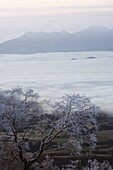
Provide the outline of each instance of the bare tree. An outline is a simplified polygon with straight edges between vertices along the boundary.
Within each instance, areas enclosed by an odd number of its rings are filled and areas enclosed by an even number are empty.
[[[69,146],[73,153],[79,154],[82,151],[83,147],[82,147],[84,142],[88,143],[90,152],[95,148],[96,144],[96,138],[95,131],[98,130],[98,124],[96,120],[98,113],[98,107],[91,103],[89,98],[82,96],[78,94],[67,95],[63,97],[60,101],[55,103],[51,108],[52,114],[44,113],[42,108],[39,102],[39,95],[34,93],[33,90],[23,91],[23,89],[19,87],[8,91],[0,92],[0,122],[1,134],[1,141],[5,140],[10,147],[11,144],[11,150],[9,156],[7,156],[3,149],[2,154],[0,159],[6,161],[10,163],[15,161],[23,164],[22,165],[21,169],[26,170],[30,169],[34,164],[38,162],[39,159],[44,151],[51,143],[56,137],[62,135],[66,135],[69,140],[64,146]],[[39,147],[37,147],[36,151],[32,152],[29,147],[30,147],[30,140],[26,139],[27,133],[32,129],[37,132]],[[12,170],[12,166],[11,169]]]

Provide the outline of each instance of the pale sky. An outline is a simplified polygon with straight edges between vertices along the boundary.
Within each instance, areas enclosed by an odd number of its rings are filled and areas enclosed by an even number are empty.
[[[78,31],[90,26],[95,25],[102,25],[107,27],[108,28],[113,28],[113,0],[0,0],[0,42],[1,42],[8,39],[20,36],[26,32],[32,31],[33,32],[44,31],[49,32],[66,30],[64,31],[74,32]]]

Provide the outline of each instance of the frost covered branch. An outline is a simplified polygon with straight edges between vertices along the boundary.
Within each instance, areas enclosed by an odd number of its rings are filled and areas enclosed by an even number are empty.
[[[83,149],[83,143],[88,143],[90,152],[96,147],[96,141],[97,141],[95,132],[98,130],[98,126],[97,119],[99,108],[92,104],[89,98],[85,96],[80,96],[79,94],[65,95],[60,101],[53,104],[49,103],[49,107],[52,106],[50,110],[51,110],[51,114],[47,114],[48,111],[44,111],[39,101],[39,95],[35,93],[31,90],[24,91],[21,87],[17,87],[17,88],[6,91],[1,91],[0,96],[0,131],[5,134],[2,137],[6,137],[8,141],[7,146],[8,144],[11,150],[8,156],[9,160],[17,161],[22,163],[22,169],[27,170],[37,162],[44,152],[55,138],[65,134],[68,140],[63,146],[69,147],[73,154],[79,154]],[[31,130],[36,133],[37,139],[36,143],[39,143],[35,151],[33,153],[30,147],[31,138],[30,140],[27,136]],[[6,152],[6,149],[4,153],[4,150],[3,156]],[[28,153],[29,155],[29,160],[28,157]]]

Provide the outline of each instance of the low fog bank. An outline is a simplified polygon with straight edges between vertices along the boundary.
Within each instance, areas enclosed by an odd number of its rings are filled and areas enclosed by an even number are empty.
[[[1,55],[0,58],[0,88],[6,89],[17,86],[22,86],[25,88],[31,88],[38,92],[42,97],[46,98],[59,99],[62,95],[69,94],[75,92],[84,95],[89,96],[94,103],[101,107],[102,111],[110,113],[113,113],[113,73],[112,69],[113,63],[113,52],[81,52],[83,53],[75,52],[69,53],[48,53],[44,54],[24,55]],[[88,57],[92,57],[89,60]],[[76,59],[71,60],[75,57]]]

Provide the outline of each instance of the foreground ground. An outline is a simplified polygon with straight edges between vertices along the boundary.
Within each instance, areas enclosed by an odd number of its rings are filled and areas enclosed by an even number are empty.
[[[98,120],[100,127],[99,131],[97,135],[98,141],[96,150],[92,153],[91,158],[92,159],[96,159],[100,161],[107,160],[113,165],[113,130],[113,116],[111,116],[107,114],[101,114],[98,118]],[[45,155],[49,155],[50,157],[54,158],[56,166],[57,165],[67,164],[70,160],[73,160],[78,159],[83,160],[83,163],[87,162],[88,158],[89,160],[89,155],[87,151],[87,146],[83,146],[85,147],[85,149],[80,156],[76,157],[75,155],[70,154],[70,150],[68,148],[64,149],[56,148],[56,147],[58,143],[61,144],[65,142],[66,142],[67,138],[63,137],[58,137],[53,141],[49,147],[43,154],[41,158],[41,160],[43,159]],[[35,149],[36,145],[35,146],[35,141],[37,137],[34,135],[32,150],[34,153]]]

